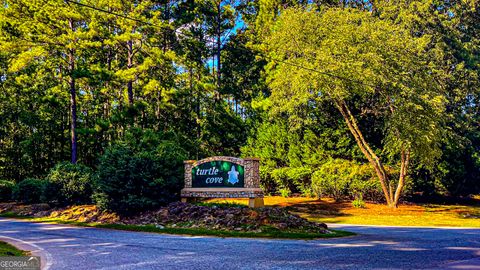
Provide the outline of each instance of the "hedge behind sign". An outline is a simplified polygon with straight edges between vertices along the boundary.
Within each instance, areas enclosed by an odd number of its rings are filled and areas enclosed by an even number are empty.
[[[192,187],[244,187],[244,167],[238,164],[226,161],[212,161],[204,163],[192,168]]]

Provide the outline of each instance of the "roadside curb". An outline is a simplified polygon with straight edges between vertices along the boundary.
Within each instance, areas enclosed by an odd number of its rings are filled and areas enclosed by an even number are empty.
[[[16,248],[30,252],[32,256],[39,256],[41,260],[42,270],[49,270],[53,263],[53,259],[51,254],[44,249],[37,245],[29,242],[14,238],[2,235],[0,235],[0,241],[3,241],[8,243],[16,247]]]

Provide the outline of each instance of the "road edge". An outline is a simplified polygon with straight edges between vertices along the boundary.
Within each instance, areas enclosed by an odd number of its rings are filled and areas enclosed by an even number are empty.
[[[33,243],[19,239],[10,237],[8,236],[0,235],[0,241],[3,241],[8,243],[14,246],[19,249],[30,252],[32,256],[36,256],[40,257],[41,261],[42,270],[49,270],[53,264],[53,258],[51,254],[47,251],[39,246]]]

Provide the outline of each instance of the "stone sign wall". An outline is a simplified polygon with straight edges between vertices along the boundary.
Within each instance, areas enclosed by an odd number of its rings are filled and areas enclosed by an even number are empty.
[[[185,188],[181,190],[182,201],[186,201],[191,198],[250,198],[249,205],[252,207],[258,207],[263,206],[263,192],[260,187],[259,162],[259,158],[247,158],[243,159],[232,157],[217,156],[204,159],[199,161],[191,160],[185,161]]]

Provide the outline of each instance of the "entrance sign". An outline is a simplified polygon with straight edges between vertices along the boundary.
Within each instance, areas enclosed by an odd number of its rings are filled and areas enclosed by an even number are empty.
[[[181,190],[182,201],[186,201],[197,198],[249,198],[249,207],[263,207],[263,192],[260,187],[259,166],[259,158],[247,158],[243,159],[232,157],[217,156],[219,157],[212,157],[197,161],[192,160],[185,161],[185,187]]]
[[[222,161],[218,160],[204,163],[192,168],[192,187],[223,187],[244,188],[244,166],[234,163],[227,161]]]

